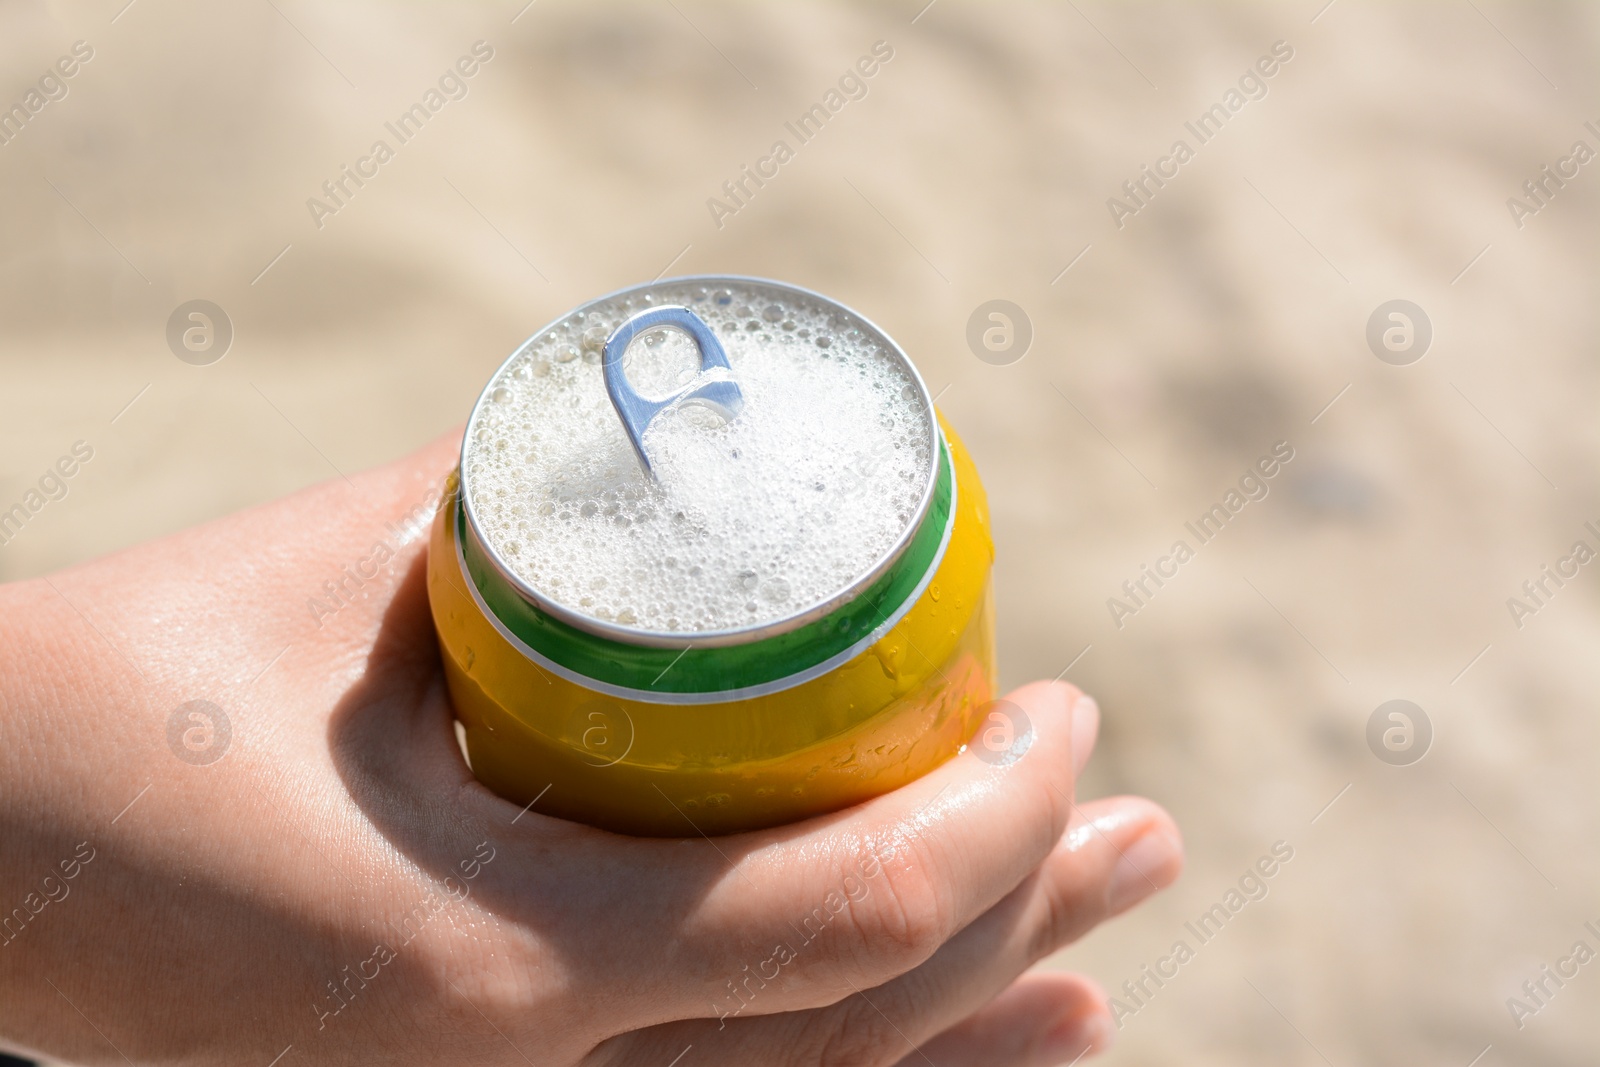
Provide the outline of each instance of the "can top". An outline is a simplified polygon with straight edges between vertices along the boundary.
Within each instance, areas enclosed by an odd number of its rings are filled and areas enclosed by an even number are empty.
[[[461,498],[465,521],[497,577],[533,606],[585,632],[631,644],[671,648],[740,644],[787,632],[823,618],[868,588],[898,560],[928,512],[937,480],[939,436],[927,388],[902,350],[867,318],[821,295],[785,283],[733,276],[696,276],[638,285],[588,302],[538,331],[497,370],[472,412],[462,449]]]

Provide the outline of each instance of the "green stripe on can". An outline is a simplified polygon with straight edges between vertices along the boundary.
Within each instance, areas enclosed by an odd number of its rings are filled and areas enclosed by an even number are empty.
[[[890,567],[861,595],[822,618],[792,631],[741,645],[697,648],[691,643],[683,650],[633,645],[590,634],[548,614],[519,595],[496,574],[466,522],[459,500],[453,503],[459,561],[469,578],[474,600],[503,636],[540,664],[575,683],[617,697],[657,703],[720,703],[781,691],[826,673],[860,653],[903,617],[920,596],[942,559],[955,521],[956,487],[952,462],[941,431],[939,438],[938,477],[930,506],[910,543]]]

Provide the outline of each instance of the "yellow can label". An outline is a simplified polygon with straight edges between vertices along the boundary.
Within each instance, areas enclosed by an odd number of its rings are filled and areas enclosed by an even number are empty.
[[[641,649],[583,634],[577,642],[474,562],[469,531],[451,493],[434,521],[427,581],[450,689],[476,777],[518,804],[538,800],[538,810],[628,833],[676,836],[752,829],[838,809],[912,781],[957,753],[976,727],[978,710],[995,694],[993,620],[989,576],[993,553],[984,494],[971,460],[941,418],[944,443],[936,502],[904,557],[868,593],[809,627],[748,645],[706,649]]]

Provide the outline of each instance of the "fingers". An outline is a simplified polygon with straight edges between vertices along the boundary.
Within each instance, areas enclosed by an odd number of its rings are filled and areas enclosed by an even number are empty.
[[[1115,1032],[1103,991],[1091,979],[1075,974],[1040,972],[1021,977],[981,1010],[939,1034],[901,1060],[896,1067],[920,1067],[930,1061],[942,1067],[1057,1067],[1106,1050],[1113,1044]]]
[[[578,983],[593,982],[597,996],[617,996],[614,974],[639,976],[630,993],[660,1021],[712,1015],[761,1014],[822,1006],[905,973],[930,958],[945,941],[993,906],[1032,873],[1061,840],[1071,815],[1074,709],[1081,695],[1070,685],[1043,683],[1009,694],[1031,723],[1014,760],[985,761],[969,751],[906,787],[840,813],[768,831],[710,839],[642,840],[572,832],[571,824],[525,816],[516,832],[527,832],[530,859],[548,848],[554,834],[564,851],[583,850],[557,869],[547,861],[499,867],[496,875],[515,880],[516,894],[505,894],[513,917],[548,932],[552,908],[566,909],[584,937],[565,954]]]
[[[982,1010],[1034,962],[1177,878],[1182,866],[1181,842],[1170,818],[1159,806],[1139,798],[1118,798],[1082,805],[1080,821],[1063,837],[1041,867],[1006,898],[951,939],[928,962],[876,988],[861,988],[837,1003],[811,1011],[760,1017],[755,1011],[767,991],[758,987],[733,1015],[707,1022],[674,1024],[617,1040],[632,1054],[644,1047],[639,1063],[663,1052],[668,1059],[690,1041],[712,1062],[802,1065],[833,1062],[891,1065],[908,1056],[951,1024]],[[1085,1018],[1086,1044],[1099,1040],[1093,1031],[1100,1024]],[[958,1026],[951,1042],[965,1040]],[[635,1062],[626,1054],[615,1062]],[[1038,1033],[1053,1032],[1047,1024]]]
[[[1180,831],[1166,811],[1146,798],[1128,796],[1099,799],[1075,808],[1073,826],[1052,862],[1065,862],[1068,856],[1095,852],[1104,862],[1106,849],[1117,856],[1104,887],[1103,912],[1087,926],[1069,923],[1080,931],[1056,943],[1056,948],[1107,918],[1114,917],[1176,881],[1183,869],[1184,853]]]
[[[1100,719],[1098,705],[1092,696],[1080,693],[1073,709],[1071,737],[1074,773],[1074,779],[1083,772],[1093,751],[1097,738]]]

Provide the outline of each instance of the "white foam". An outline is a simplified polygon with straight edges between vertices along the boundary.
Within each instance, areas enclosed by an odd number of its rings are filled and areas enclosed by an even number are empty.
[[[689,283],[665,283],[590,306],[528,342],[497,374],[468,430],[465,482],[479,528],[502,559],[540,595],[585,616],[638,629],[689,632],[729,629],[774,621],[831,598],[860,578],[903,535],[921,499],[933,460],[921,391],[882,337],[860,319],[800,294],[749,282],[712,289]],[[630,315],[659,304],[684,304],[701,316],[721,339],[745,399],[743,411],[728,423],[698,405],[683,405],[659,415],[644,438],[657,480],[643,472],[604,387],[599,354],[607,337]],[[679,331],[662,329],[637,338],[623,363],[636,390],[648,397],[663,397],[692,379],[700,366],[693,343]]]

